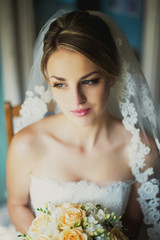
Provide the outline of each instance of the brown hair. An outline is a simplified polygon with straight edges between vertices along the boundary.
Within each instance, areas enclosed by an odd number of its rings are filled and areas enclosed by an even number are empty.
[[[45,36],[44,40],[43,55],[41,62],[41,70],[46,80],[47,80],[47,75],[46,68],[48,60],[51,55],[57,48],[61,46],[68,49],[81,53],[89,59],[95,64],[103,71],[109,75],[113,77],[119,76],[120,72],[120,63],[117,48],[114,41],[109,28],[103,20],[97,16],[89,14],[87,11],[73,11],[58,18],[51,24],[49,29]]]

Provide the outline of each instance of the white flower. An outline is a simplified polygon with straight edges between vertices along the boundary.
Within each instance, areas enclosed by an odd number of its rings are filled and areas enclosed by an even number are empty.
[[[62,205],[57,205],[51,202],[49,202],[45,204],[45,208],[44,209],[40,208],[37,216],[33,221],[28,233],[30,235],[28,235],[23,239],[31,239],[29,240],[39,239],[56,240],[61,238],[63,234],[61,235],[63,232],[60,226],[60,220],[62,216],[61,214],[63,211],[64,204]],[[66,231],[79,231],[81,228],[81,232],[85,234],[85,239],[91,239],[93,236],[96,240],[100,239],[103,240],[108,239],[106,235],[105,237],[105,231],[108,231],[104,223],[105,217],[107,213],[109,214],[108,210],[105,208],[100,208],[100,204],[96,205],[91,203],[88,203],[83,205],[81,203],[79,206],[80,209],[85,212],[86,211],[84,219],[85,220],[80,223],[81,225],[74,226],[70,228],[66,229]],[[115,227],[121,228],[121,223],[118,219],[118,221],[115,221]],[[75,203],[67,203],[66,202],[65,207],[67,209],[69,205],[73,204]],[[67,220],[68,222],[70,216],[68,214],[67,216]],[[112,223],[110,227],[113,227]],[[104,236],[101,236],[101,234],[104,234]],[[80,208],[84,208],[83,210]]]
[[[102,228],[101,224],[96,224],[96,225],[92,223],[91,225],[90,223],[90,225],[86,227],[85,231],[88,235],[93,236],[94,232],[97,231],[97,230]]]
[[[88,222],[92,224],[97,224],[99,222],[92,216],[94,215],[89,215],[88,218]]]
[[[89,209],[89,211],[96,211],[97,209],[95,205],[92,203],[90,202],[85,204],[86,209]]]
[[[97,218],[98,216],[99,220],[103,220],[101,221],[105,220],[105,214],[103,210],[101,209],[99,209],[97,214]]]
[[[48,228],[46,232],[48,235],[52,235],[53,239],[57,237],[59,233],[58,226],[57,227],[57,223],[54,219],[48,224]]]

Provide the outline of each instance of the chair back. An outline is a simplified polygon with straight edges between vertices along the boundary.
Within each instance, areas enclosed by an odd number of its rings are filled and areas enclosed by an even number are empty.
[[[13,122],[13,118],[16,117],[18,117],[20,115],[19,112],[21,108],[21,104],[20,104],[16,106],[12,106],[12,105],[9,101],[5,101],[4,104],[5,117],[6,121],[6,125],[7,135],[8,145],[9,145],[14,134]]]

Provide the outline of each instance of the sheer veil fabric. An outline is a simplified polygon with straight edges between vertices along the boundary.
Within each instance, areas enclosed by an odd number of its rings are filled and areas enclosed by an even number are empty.
[[[153,102],[147,83],[138,63],[124,35],[112,20],[103,13],[90,11],[90,14],[97,15],[107,23],[113,36],[118,49],[121,61],[121,73],[119,78],[111,90],[109,102],[109,110],[111,114],[120,119],[125,127],[132,135],[131,145],[128,150],[130,162],[129,164],[136,181],[139,183],[138,193],[139,195],[138,200],[144,216],[144,222],[147,226],[147,230],[149,239],[160,240],[160,162],[159,156],[160,152],[159,131],[160,128]],[[50,114],[55,114],[61,111],[55,103],[47,82],[45,81],[40,69],[40,64],[43,52],[43,39],[52,21],[66,12],[67,11],[60,10],[48,20],[40,32],[35,45],[33,63],[29,78],[29,87],[26,93],[26,97],[21,110],[21,116],[18,120],[16,128],[16,132],[28,125]],[[152,159],[151,161],[149,157],[151,153]]]

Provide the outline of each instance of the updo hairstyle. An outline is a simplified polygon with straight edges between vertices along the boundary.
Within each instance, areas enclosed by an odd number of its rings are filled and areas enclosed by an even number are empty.
[[[112,36],[109,28],[105,22],[98,16],[92,15],[89,12],[81,10],[83,11],[75,11],[65,14],[58,18],[51,24],[49,29],[45,36],[44,40],[43,55],[41,62],[41,70],[46,80],[48,80],[46,68],[49,57],[56,51],[58,47],[62,47],[82,54],[90,60],[95,64],[106,74],[114,78],[119,76],[120,72],[120,63],[119,58],[118,51]]]

